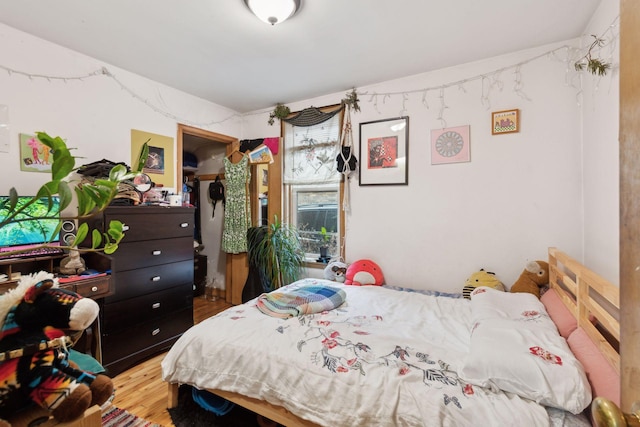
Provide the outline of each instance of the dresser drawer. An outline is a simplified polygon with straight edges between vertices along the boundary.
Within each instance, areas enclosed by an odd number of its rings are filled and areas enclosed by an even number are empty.
[[[127,329],[122,331],[113,333],[109,332],[104,332],[102,341],[103,355],[103,364],[109,364],[124,358],[129,358],[136,359],[136,353],[141,352],[150,347],[158,346],[164,342],[182,334],[186,330],[193,325],[193,310],[191,306],[184,309],[161,318],[134,325]],[[157,347],[153,350],[157,351],[161,347]],[[167,348],[170,344],[171,343],[167,343]]]
[[[118,220],[125,224],[125,236],[122,242],[126,243],[145,240],[184,237],[189,237],[193,238],[194,232],[194,210],[187,208],[143,207],[113,207],[106,210],[104,216],[104,226],[107,227],[111,220]]]
[[[122,271],[186,260],[188,260],[193,263],[193,237],[184,237],[180,238],[176,238],[157,240],[141,241],[130,243],[121,243],[113,256],[112,268],[118,271]]]
[[[114,333],[149,320],[149,319],[160,318],[177,311],[186,307],[192,307],[193,303],[193,294],[190,286],[186,285],[180,285],[180,286],[144,295],[126,300],[113,304],[106,304],[102,312],[102,326],[104,330]]]
[[[107,296],[112,294],[111,279],[110,275],[84,280],[74,283],[73,287],[75,292],[83,296],[95,299]]]
[[[120,272],[115,272],[112,276],[113,283],[115,290],[115,295],[105,298],[105,303],[110,303],[123,300],[185,284],[191,289],[193,281],[193,260],[187,260],[179,262],[150,267],[142,268]]]

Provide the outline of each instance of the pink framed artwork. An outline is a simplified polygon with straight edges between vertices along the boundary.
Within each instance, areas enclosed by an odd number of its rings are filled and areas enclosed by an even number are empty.
[[[431,130],[431,165],[465,162],[470,162],[470,125]]]

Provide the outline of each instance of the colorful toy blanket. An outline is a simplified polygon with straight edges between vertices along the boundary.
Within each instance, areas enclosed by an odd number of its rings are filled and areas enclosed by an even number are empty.
[[[263,313],[273,317],[284,318],[288,318],[308,314],[318,313],[331,310],[338,307],[343,304],[346,298],[346,294],[344,290],[321,284],[312,284],[303,286],[296,288],[262,294],[258,299],[256,305],[259,310]]]

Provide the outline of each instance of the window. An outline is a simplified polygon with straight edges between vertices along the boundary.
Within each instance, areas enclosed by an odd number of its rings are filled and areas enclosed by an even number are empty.
[[[340,205],[341,177],[336,168],[336,160],[340,145],[341,114],[337,114],[320,124],[309,126],[297,126],[283,121],[283,143],[284,149],[283,172],[283,190],[284,220],[296,226],[300,233],[304,250],[309,261],[318,260],[321,246],[328,247],[328,257],[340,255],[343,230],[343,222]]]
[[[295,222],[300,234],[303,248],[308,257],[316,257],[319,252],[319,247],[324,245],[329,248],[328,255],[334,255],[338,253],[337,243],[339,239],[338,191],[331,185],[326,187],[305,188],[301,186],[294,186],[292,214],[295,214]],[[326,243],[322,233],[324,227],[328,239]]]

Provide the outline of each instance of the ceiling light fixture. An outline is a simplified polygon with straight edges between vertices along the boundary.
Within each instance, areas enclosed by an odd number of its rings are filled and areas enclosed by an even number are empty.
[[[300,0],[244,0],[245,3],[250,10],[255,15],[261,20],[272,25],[279,24],[285,21],[296,13],[300,6]]]

